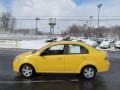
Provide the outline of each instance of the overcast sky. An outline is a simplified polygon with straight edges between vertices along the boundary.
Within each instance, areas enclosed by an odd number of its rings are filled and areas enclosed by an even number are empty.
[[[94,18],[96,18],[98,11],[97,5],[100,1],[103,5],[101,9],[101,13],[100,14],[101,18],[120,18],[120,17],[110,17],[113,16],[120,16],[120,0],[0,0],[0,13],[1,13],[5,11],[10,11],[12,14],[13,15],[18,18],[34,18],[40,16],[49,16],[47,17],[56,16],[88,16],[88,17],[84,17],[84,18],[88,18],[89,16],[94,16]],[[113,22],[101,22],[101,25],[119,25],[120,23],[111,21]],[[96,21],[95,24],[93,21],[93,25],[96,25]],[[103,16],[110,16],[108,17],[101,17]],[[82,24],[85,23],[84,21]],[[79,17],[82,18],[83,18],[83,17]],[[63,17],[65,18],[67,17]]]
[[[103,5],[101,12],[101,15],[106,16],[120,16],[120,11],[119,13],[120,9],[119,10],[120,6],[120,0],[4,0],[0,0],[0,12],[5,11],[11,11],[14,15],[15,16],[33,16],[31,17],[38,16],[51,16],[49,15],[54,16],[89,16],[91,15],[96,16],[97,14],[97,7],[98,1],[100,1]]]

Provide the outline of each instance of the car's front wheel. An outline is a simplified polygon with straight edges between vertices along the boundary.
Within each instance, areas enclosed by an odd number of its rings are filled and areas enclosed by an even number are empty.
[[[22,75],[23,76],[27,78],[31,77],[35,74],[35,70],[31,65],[27,64],[24,65],[23,64],[20,70],[20,71]]]
[[[96,68],[92,66],[87,66],[83,67],[83,69],[81,71],[81,75],[86,79],[92,79],[96,76],[96,72],[97,72]]]

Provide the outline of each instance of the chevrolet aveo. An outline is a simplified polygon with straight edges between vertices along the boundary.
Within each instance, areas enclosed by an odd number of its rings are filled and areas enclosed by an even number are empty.
[[[104,72],[109,70],[110,63],[107,58],[107,53],[106,53],[103,51],[97,50],[86,44],[81,42],[63,41],[59,41],[61,42],[56,42],[49,44],[42,48],[38,50],[28,52],[18,55],[13,62],[13,69],[15,72],[19,72],[25,77],[30,77],[34,75],[36,73],[73,73],[78,74],[80,73],[83,77],[87,79],[91,79],[94,78],[97,72]]]

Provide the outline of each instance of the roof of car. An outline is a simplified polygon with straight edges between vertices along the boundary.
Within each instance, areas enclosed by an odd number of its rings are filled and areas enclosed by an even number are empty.
[[[56,41],[58,42],[54,42],[50,43],[41,49],[45,50],[44,49],[50,46],[58,45],[63,44],[76,44],[84,46],[88,49],[88,47],[90,51],[90,49],[93,50],[93,48],[87,44],[83,42],[77,41],[79,42],[75,41]],[[42,51],[42,50],[41,50],[41,51]]]
[[[58,42],[49,43],[52,44],[81,44],[79,43],[84,44],[83,42],[71,41],[56,41]]]

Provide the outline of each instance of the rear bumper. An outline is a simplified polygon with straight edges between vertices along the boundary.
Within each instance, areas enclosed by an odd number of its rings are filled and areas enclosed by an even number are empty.
[[[101,65],[98,72],[104,72],[109,71],[110,67],[110,64],[109,60],[105,60]]]

